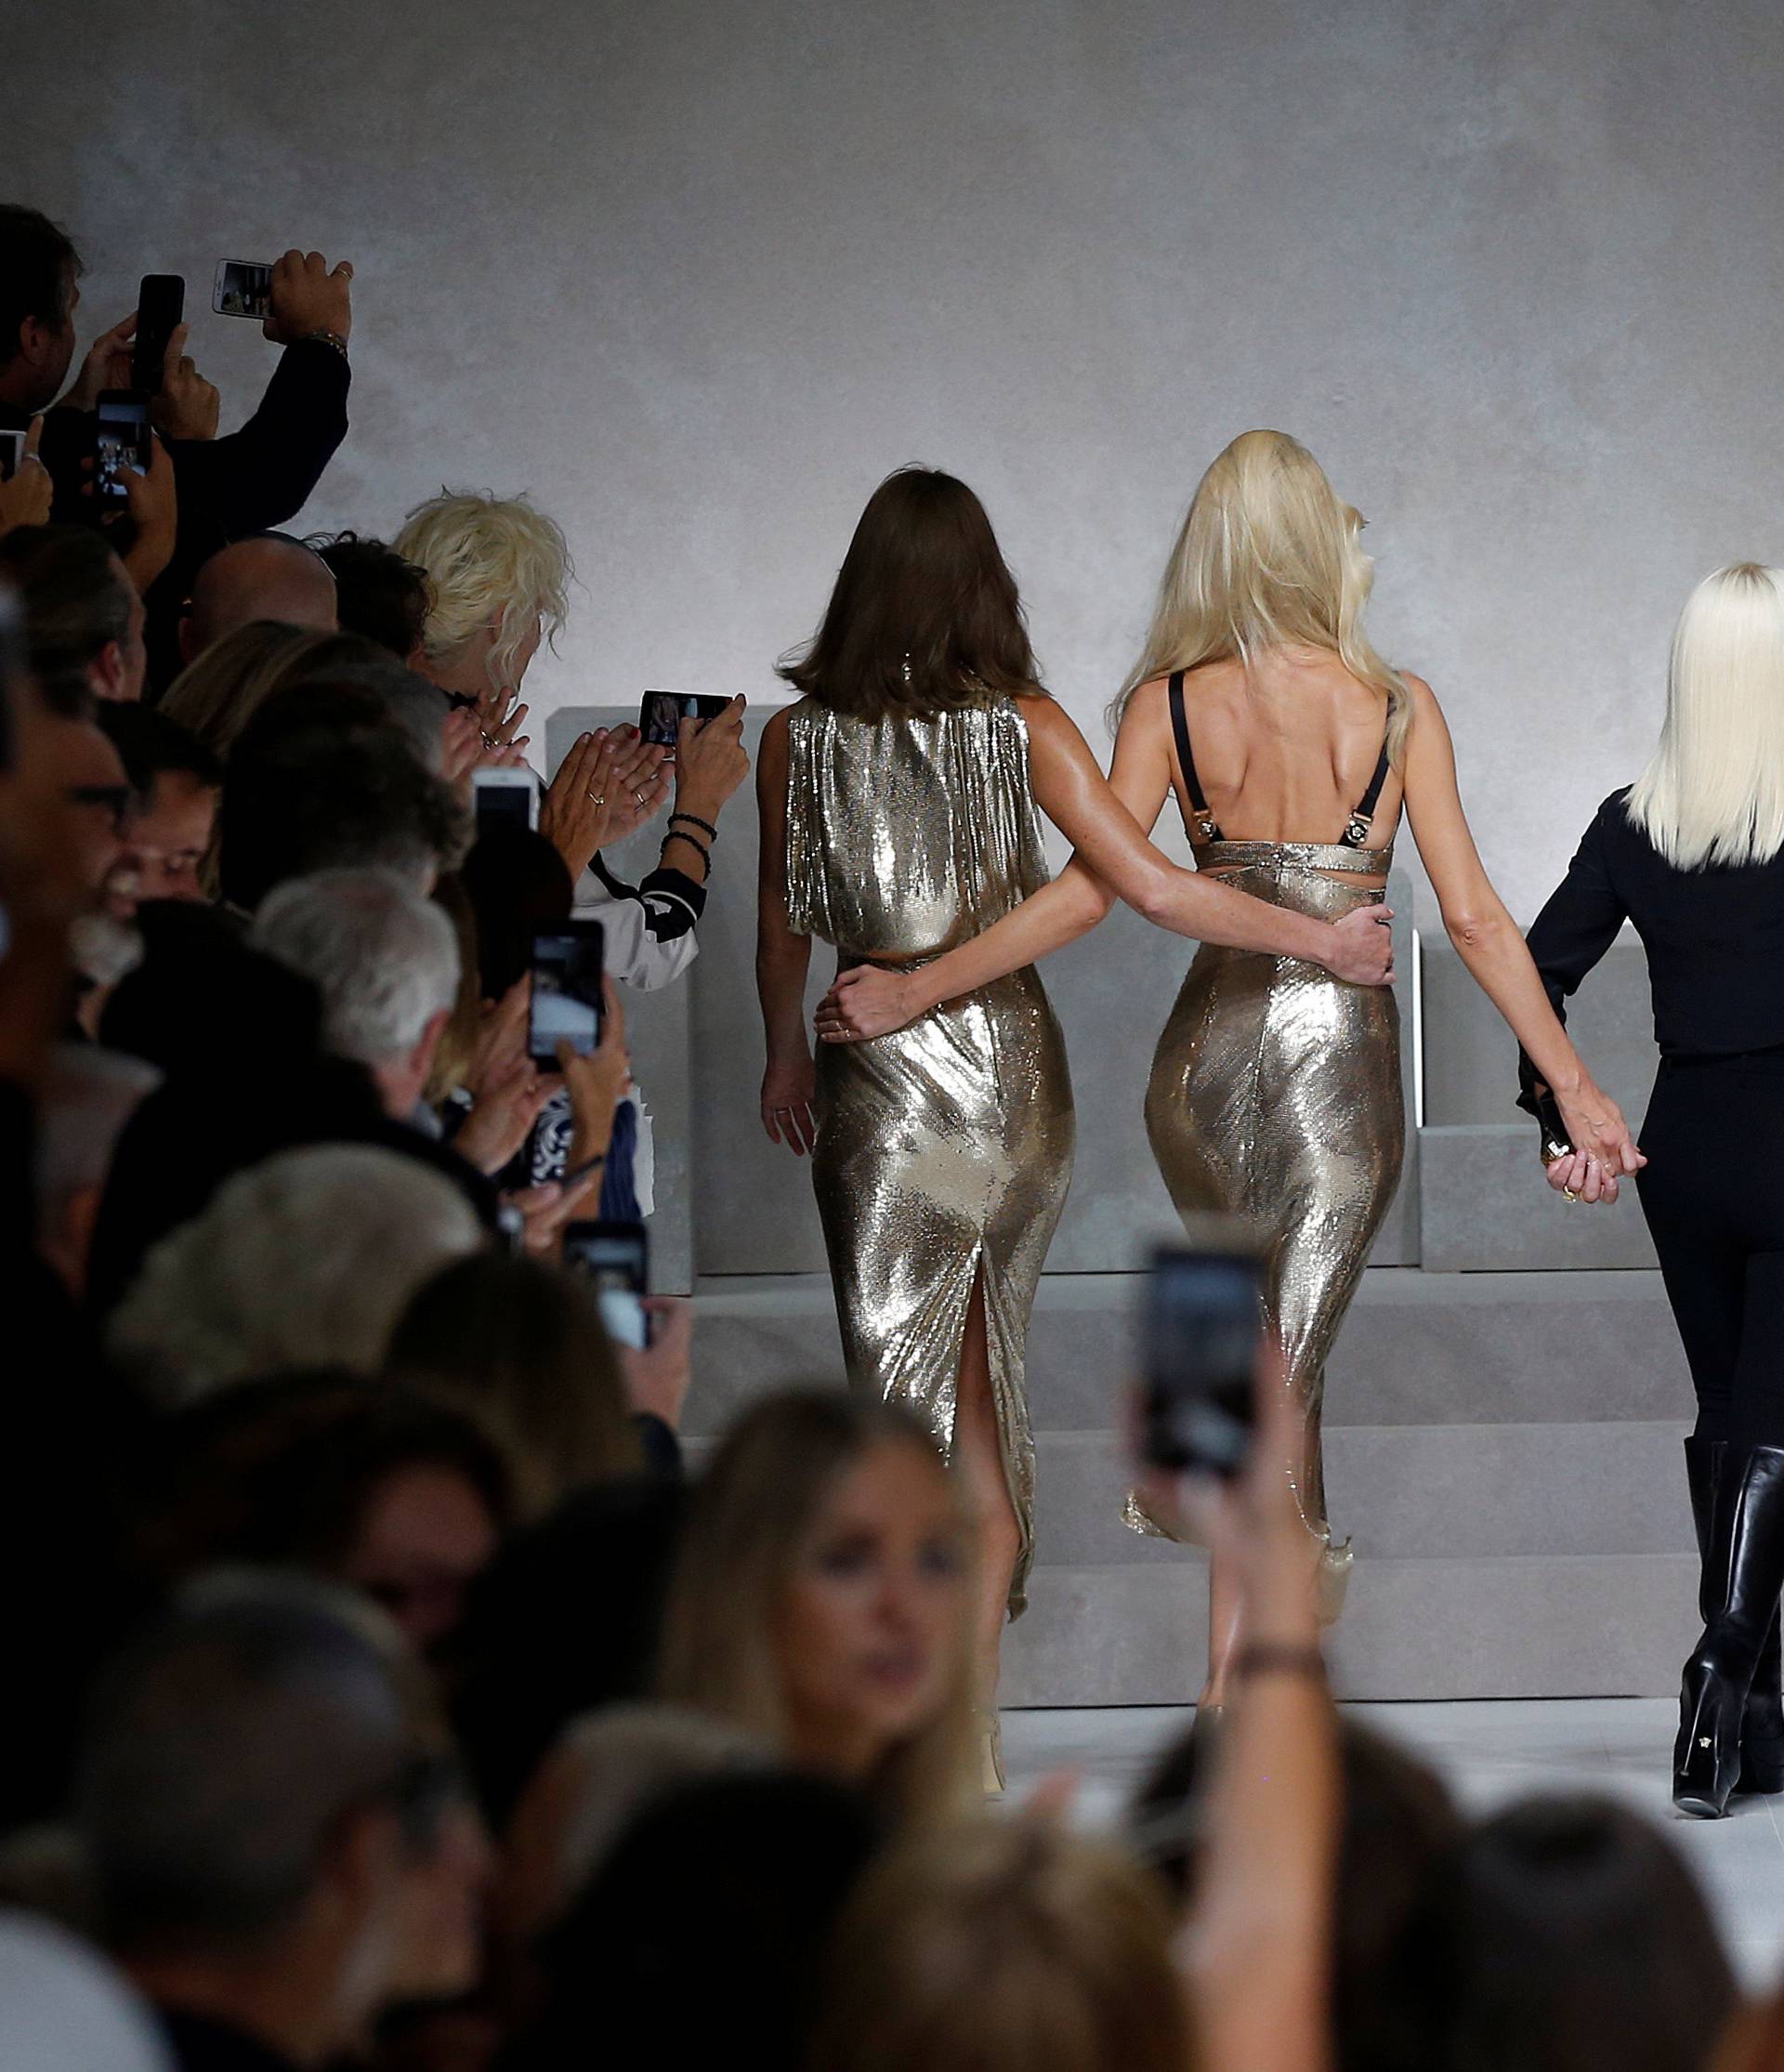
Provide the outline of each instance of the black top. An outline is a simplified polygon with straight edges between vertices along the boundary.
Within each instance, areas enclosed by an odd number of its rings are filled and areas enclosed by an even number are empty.
[[[1196,820],[1193,833],[1205,842],[1217,842],[1225,839],[1208,807],[1196,767],[1187,722],[1184,693],[1185,670],[1174,671],[1168,681],[1169,709],[1180,766]],[[1349,816],[1337,846],[1361,848],[1368,841],[1374,812],[1390,767],[1389,751],[1385,737],[1375,768],[1363,795]]]
[[[198,2014],[167,2011],[161,2015],[164,2033],[177,2072],[294,2072],[292,2063],[257,2039],[239,2030]]]
[[[1626,919],[1633,924],[1646,951],[1656,1039],[1664,1058],[1716,1056],[1784,1047],[1784,852],[1763,864],[1684,871],[1668,862],[1626,815],[1627,787],[1607,798],[1588,828],[1564,878],[1529,931],[1527,942],[1555,1013],[1565,1021],[1565,1003],[1610,947]],[[1530,1109],[1535,1069],[1521,1053],[1521,1105]]]

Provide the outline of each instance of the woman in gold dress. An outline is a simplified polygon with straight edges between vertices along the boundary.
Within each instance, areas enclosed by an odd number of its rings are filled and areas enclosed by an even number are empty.
[[[1239,947],[1292,956],[1365,985],[1384,981],[1391,938],[1371,913],[1334,925],[1240,894],[1169,863],[1114,798],[1075,726],[1040,688],[1016,589],[978,499],[952,477],[910,468],[888,478],[864,509],[819,633],[783,673],[802,698],[769,719],[757,765],[762,831],[757,973],[768,1051],[761,1115],[772,1140],[811,1154],[850,1381],[915,1409],[961,1467],[977,1524],[982,1586],[978,1629],[983,1699],[990,1704],[1003,1618],[1020,1612],[1032,1545],[1034,1451],[1023,1382],[1027,1330],[1037,1281],[1069,1179],[1074,1122],[1065,1049],[1039,978],[1021,958],[984,982],[917,1001],[926,969],[1041,891],[1047,876],[1037,803],[1085,853],[1104,882],[1167,928]],[[907,984],[908,1027],[877,1042],[810,1055],[803,1004],[812,936]]]
[[[1460,803],[1449,731],[1429,686],[1384,663],[1361,631],[1371,566],[1358,544],[1362,519],[1338,499],[1313,456],[1282,433],[1250,431],[1218,455],[1200,483],[1169,562],[1144,654],[1117,704],[1113,795],[1148,830],[1174,791],[1200,871],[1308,920],[1379,915],[1401,812],[1412,823],[1450,938],[1556,1093],[1574,1146],[1589,1156],[1587,1196],[1610,1199],[1639,1160],[1620,1112],[1594,1084],[1550,1007],[1518,931],[1482,870]],[[1291,956],[1266,957],[1204,938],[1160,1043],[1145,1102],[1148,1135],[1174,1205],[1185,1217],[1213,1211],[1244,1214],[1263,1245],[1265,1323],[1280,1344],[1302,1439],[1286,1469],[1322,1563],[1326,1613],[1335,1618],[1349,1569],[1349,1546],[1333,1547],[1327,1520],[1319,1436],[1324,1367],[1398,1178],[1404,1130],[1394,998],[1348,986]],[[921,973],[922,995],[982,984],[1084,932],[1111,903],[1088,847],[1063,876],[987,933]],[[912,1000],[902,977],[866,971],[845,974],[819,1012],[820,1035],[845,1044],[898,1026]],[[1208,1705],[1219,1705],[1240,1607],[1218,1568],[1212,1577]],[[1158,1530],[1133,1502],[1128,1519],[1139,1530]]]

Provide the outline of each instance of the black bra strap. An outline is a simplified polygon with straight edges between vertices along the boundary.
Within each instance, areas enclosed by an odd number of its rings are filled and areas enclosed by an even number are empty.
[[[1171,675],[1168,685],[1169,708],[1180,768],[1192,808],[1197,818],[1197,833],[1205,840],[1220,840],[1220,833],[1211,815],[1196,768],[1187,719],[1183,688],[1185,671],[1179,669]]]
[[[1358,847],[1366,846],[1374,812],[1390,768],[1389,751],[1384,740],[1373,775],[1358,805],[1351,814],[1342,841],[1344,846]]]

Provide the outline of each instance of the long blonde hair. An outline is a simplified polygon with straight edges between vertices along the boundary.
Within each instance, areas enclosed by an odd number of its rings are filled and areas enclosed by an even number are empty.
[[[203,741],[214,753],[226,757],[233,742],[261,703],[324,651],[341,648],[342,635],[269,621],[254,621],[236,628],[202,652],[175,677],[158,709]],[[346,636],[352,652],[364,647],[355,636]]]
[[[870,1869],[844,1913],[827,1971],[828,1992],[808,2065],[831,2072],[1184,2072],[1194,2064],[1187,1997],[1171,1958],[1172,1915],[1161,1882],[1108,1841],[1063,1833],[1030,1820],[976,1822],[915,1841]]]
[[[826,1500],[842,1477],[881,1445],[914,1446],[948,1474],[928,1430],[909,1414],[881,1402],[833,1390],[793,1391],[758,1404],[733,1425],[717,1449],[692,1501],[666,1606],[658,1695],[735,1724],[779,1750],[787,1746],[788,1725],[774,1634],[782,1599]],[[872,1786],[901,1823],[932,1824],[957,1815],[969,1790],[974,1716],[970,1624],[963,1611],[947,1699],[934,1719],[889,1756]]]
[[[1166,567],[1144,650],[1109,711],[1117,728],[1135,690],[1145,682],[1214,661],[1235,659],[1246,664],[1268,649],[1299,644],[1337,655],[1353,676],[1382,692],[1387,702],[1389,760],[1400,767],[1410,714],[1410,699],[1401,676],[1372,649],[1361,622],[1372,584],[1372,562],[1360,549],[1361,515],[1338,498],[1319,464],[1305,447],[1285,433],[1255,428],[1235,439],[1211,464],[1198,487]]]
[[[411,510],[393,545],[399,554],[426,571],[433,591],[424,635],[424,650],[431,660],[450,659],[493,621],[498,628],[487,666],[492,686],[505,686],[537,619],[544,641],[550,646],[568,617],[569,587],[576,573],[561,527],[525,498],[501,499],[489,492],[442,492]]]
[[[1666,717],[1656,751],[1631,792],[1626,813],[1666,859],[1679,870],[1749,865],[1770,860],[1784,846],[1784,570],[1742,561],[1715,570],[1696,587],[1677,621],[1671,649]]]

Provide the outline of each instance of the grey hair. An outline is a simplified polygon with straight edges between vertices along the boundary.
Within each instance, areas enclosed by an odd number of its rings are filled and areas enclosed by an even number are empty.
[[[189,1585],[99,1680],[77,1767],[74,1806],[104,1938],[115,1948],[228,1947],[272,1935],[303,1909],[342,1815],[379,1798],[402,1803],[404,1777],[423,1753],[431,1723],[425,1685],[387,1619],[350,1593],[313,1579],[244,1569],[214,1572]]]
[[[286,882],[270,892],[258,910],[249,938],[251,945],[311,980],[322,998],[324,1043],[334,1055],[372,1067],[400,1059],[414,1048],[432,1017],[453,1007],[460,978],[460,955],[453,925],[443,911],[396,872],[383,869],[334,868]]]
[[[112,1317],[107,1344],[149,1395],[167,1409],[180,1406],[242,1379],[294,1367],[341,1365],[369,1374],[380,1368],[391,1330],[417,1288],[448,1262],[479,1249],[485,1235],[468,1199],[448,1177],[416,1159],[373,1145],[329,1144],[283,1152],[229,1179],[200,1214],[152,1247],[138,1279]]]
[[[103,1187],[118,1140],[139,1103],[161,1083],[162,1072],[142,1059],[90,1043],[60,1043],[53,1050],[39,1108],[36,1185],[39,1200],[51,1212],[75,1197]]]

